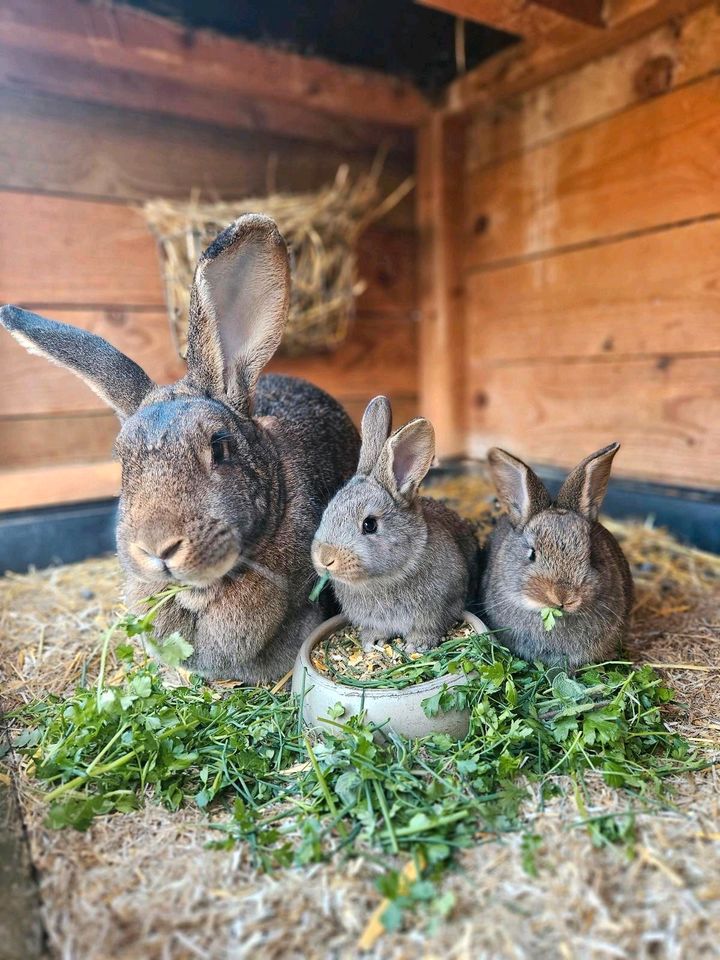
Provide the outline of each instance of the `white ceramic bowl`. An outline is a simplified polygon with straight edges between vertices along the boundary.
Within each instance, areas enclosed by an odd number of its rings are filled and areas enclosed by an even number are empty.
[[[326,621],[310,634],[301,647],[295,664],[292,681],[292,692],[303,699],[303,713],[305,721],[309,726],[321,729],[327,726],[321,722],[338,703],[346,710],[341,720],[364,711],[368,720],[376,725],[387,725],[400,735],[410,739],[436,733],[445,733],[459,740],[467,735],[469,724],[469,710],[441,712],[436,717],[427,717],[421,703],[436,693],[444,686],[451,687],[465,682],[465,674],[450,674],[401,689],[372,687],[363,689],[339,684],[315,668],[311,656],[313,648],[333,633],[349,623],[341,614]],[[479,634],[486,633],[489,628],[476,616],[466,611],[462,618],[472,625]]]

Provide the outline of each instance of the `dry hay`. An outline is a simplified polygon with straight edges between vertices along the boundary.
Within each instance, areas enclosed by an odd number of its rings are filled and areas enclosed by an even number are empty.
[[[169,318],[175,344],[181,358],[186,354],[190,288],[196,264],[203,250],[234,220],[245,213],[264,213],[276,221],[291,250],[293,261],[293,277],[290,310],[280,350],[288,355],[300,355],[319,350],[335,349],[345,339],[354,315],[355,299],[366,287],[358,275],[355,245],[358,237],[368,225],[386,214],[412,189],[414,181],[409,178],[380,203],[378,181],[383,159],[379,157],[372,172],[352,182],[346,165],[340,166],[334,183],[316,192],[303,194],[277,194],[228,202],[202,203],[196,198],[186,202],[161,199],[148,202],[144,207],[146,218],[158,241],[162,258]]]
[[[55,956],[67,958],[149,960],[165,958],[314,958],[358,956],[357,942],[379,900],[373,884],[383,867],[367,859],[283,871],[271,876],[255,873],[242,846],[232,852],[208,851],[205,815],[191,807],[174,814],[150,804],[138,812],[97,819],[87,833],[49,831],[43,827],[44,807],[24,769],[16,770],[17,784],[42,893],[44,919]],[[671,807],[638,814],[636,856],[629,858],[624,847],[593,847],[571,793],[553,800],[531,818],[531,829],[543,837],[536,877],[522,870],[519,834],[490,842],[479,836],[477,848],[462,853],[458,869],[443,881],[458,897],[450,922],[429,938],[419,926],[402,934],[384,934],[370,955],[380,958],[599,958],[678,958],[716,956],[720,937],[720,796],[715,769],[679,779]],[[631,559],[637,581],[638,600],[630,654],[639,660],[661,664],[689,713],[673,724],[696,742],[720,742],[718,675],[720,671],[720,558],[680,546],[665,533],[636,524],[613,524]],[[90,683],[97,673],[99,633],[112,616],[121,591],[115,559],[102,559],[0,581],[0,620],[5,706],[52,692],[68,693],[82,675]],[[479,477],[447,481],[433,490],[459,503],[470,517],[486,517],[493,501],[488,487]],[[627,809],[629,798],[590,778],[587,817]]]

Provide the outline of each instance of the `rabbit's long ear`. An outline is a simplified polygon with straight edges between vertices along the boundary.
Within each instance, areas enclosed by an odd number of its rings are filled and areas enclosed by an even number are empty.
[[[252,412],[254,390],[260,373],[279,346],[288,314],[290,293],[290,268],[287,247],[273,220],[262,215],[245,215],[228,227],[202,255],[196,270],[191,296],[187,359],[190,376],[211,393],[226,395],[235,407],[248,414]]]
[[[425,418],[416,418],[391,435],[386,442],[376,470],[375,475],[395,499],[407,502],[411,501],[417,493],[417,489],[429,470],[435,455],[435,435],[433,425]]]
[[[562,485],[556,500],[557,506],[576,511],[591,521],[596,520],[606,493],[611,471],[612,461],[620,446],[619,442],[615,442],[588,456],[570,473]]]
[[[137,410],[153,383],[144,371],[132,360],[113,347],[103,338],[80,328],[50,320],[13,306],[5,306],[0,309],[0,322],[29,353],[39,355],[74,372],[106,403],[113,408],[121,420],[130,416]]]
[[[529,466],[500,448],[490,448],[487,457],[490,470],[500,500],[507,512],[513,527],[523,527],[531,517],[550,506],[551,499],[545,487]]]
[[[389,399],[384,396],[377,396],[369,402],[363,415],[361,425],[361,447],[357,473],[364,475],[369,475],[377,465],[392,428],[392,411]]]

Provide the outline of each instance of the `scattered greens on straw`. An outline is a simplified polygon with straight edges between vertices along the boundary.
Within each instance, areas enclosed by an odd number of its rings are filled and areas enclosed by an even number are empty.
[[[424,702],[427,715],[465,706],[470,710],[470,732],[462,742],[441,734],[408,742],[386,729],[384,738],[375,738],[376,726],[357,717],[345,718],[339,705],[326,720],[323,738],[311,737],[302,729],[300,707],[289,694],[245,686],[224,695],[193,677],[186,686],[166,685],[158,666],[125,641],[112,651],[126,672],[121,684],[105,684],[105,664],[116,632],[148,642],[156,612],[178,588],[151,599],[145,617],[126,616],[104,637],[101,673],[95,690],[80,685],[69,699],[50,696],[10,715],[22,728],[12,745],[24,755],[34,776],[47,785],[48,824],[85,830],[95,817],[137,809],[148,796],[174,810],[186,803],[213,811],[214,847],[227,848],[246,843],[257,865],[266,870],[310,863],[334,856],[403,854],[379,880],[379,889],[390,900],[382,921],[389,930],[400,926],[407,911],[422,907],[424,922],[435,926],[452,908],[452,895],[439,892],[440,877],[458,851],[492,835],[524,830],[531,802],[528,782],[539,784],[541,801],[571,785],[580,815],[570,826],[589,830],[595,843],[632,842],[635,810],[663,795],[663,778],[711,763],[664,723],[663,710],[674,696],[653,669],[617,662],[586,668],[574,677],[519,660],[488,637],[473,635],[423,658],[439,670],[465,674],[467,682],[439,692]],[[626,792],[628,812],[589,819],[584,811],[583,778],[587,770],[598,771],[609,786]],[[175,664],[192,648],[175,635],[158,647],[165,659]],[[526,831],[522,846],[523,865],[532,873],[542,837]],[[411,856],[419,878],[408,885],[399,868]]]

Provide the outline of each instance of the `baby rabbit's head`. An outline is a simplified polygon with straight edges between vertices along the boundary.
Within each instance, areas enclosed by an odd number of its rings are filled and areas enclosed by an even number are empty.
[[[312,546],[312,558],[316,571],[345,583],[359,585],[368,580],[387,577],[394,578],[413,565],[422,554],[427,538],[425,522],[416,501],[417,491],[434,458],[434,432],[431,424],[423,418],[413,420],[391,435],[391,408],[387,398],[380,396],[371,401],[364,414],[361,427],[362,443],[357,473],[336,495],[325,510]]]
[[[516,603],[528,610],[539,610],[545,607],[559,608],[570,614],[586,611],[595,605],[603,589],[603,574],[593,554],[593,527],[606,491],[613,458],[620,444],[614,443],[586,458],[565,480],[554,503],[542,482],[526,464],[499,448],[490,449],[488,460],[500,501],[506,509],[510,530],[504,541],[500,558],[503,592],[514,597]]]
[[[260,418],[252,416],[255,387],[262,370],[279,345],[288,311],[290,274],[287,248],[272,219],[248,214],[229,226],[200,257],[191,292],[186,376],[172,386],[157,386],[138,365],[95,334],[11,307],[1,308],[0,321],[25,347],[75,372],[117,413],[122,425],[114,451],[123,464],[117,551],[126,570],[144,581],[175,580],[198,587],[209,586],[252,555],[253,546],[272,526],[272,515],[282,513],[284,494],[277,454]]]

